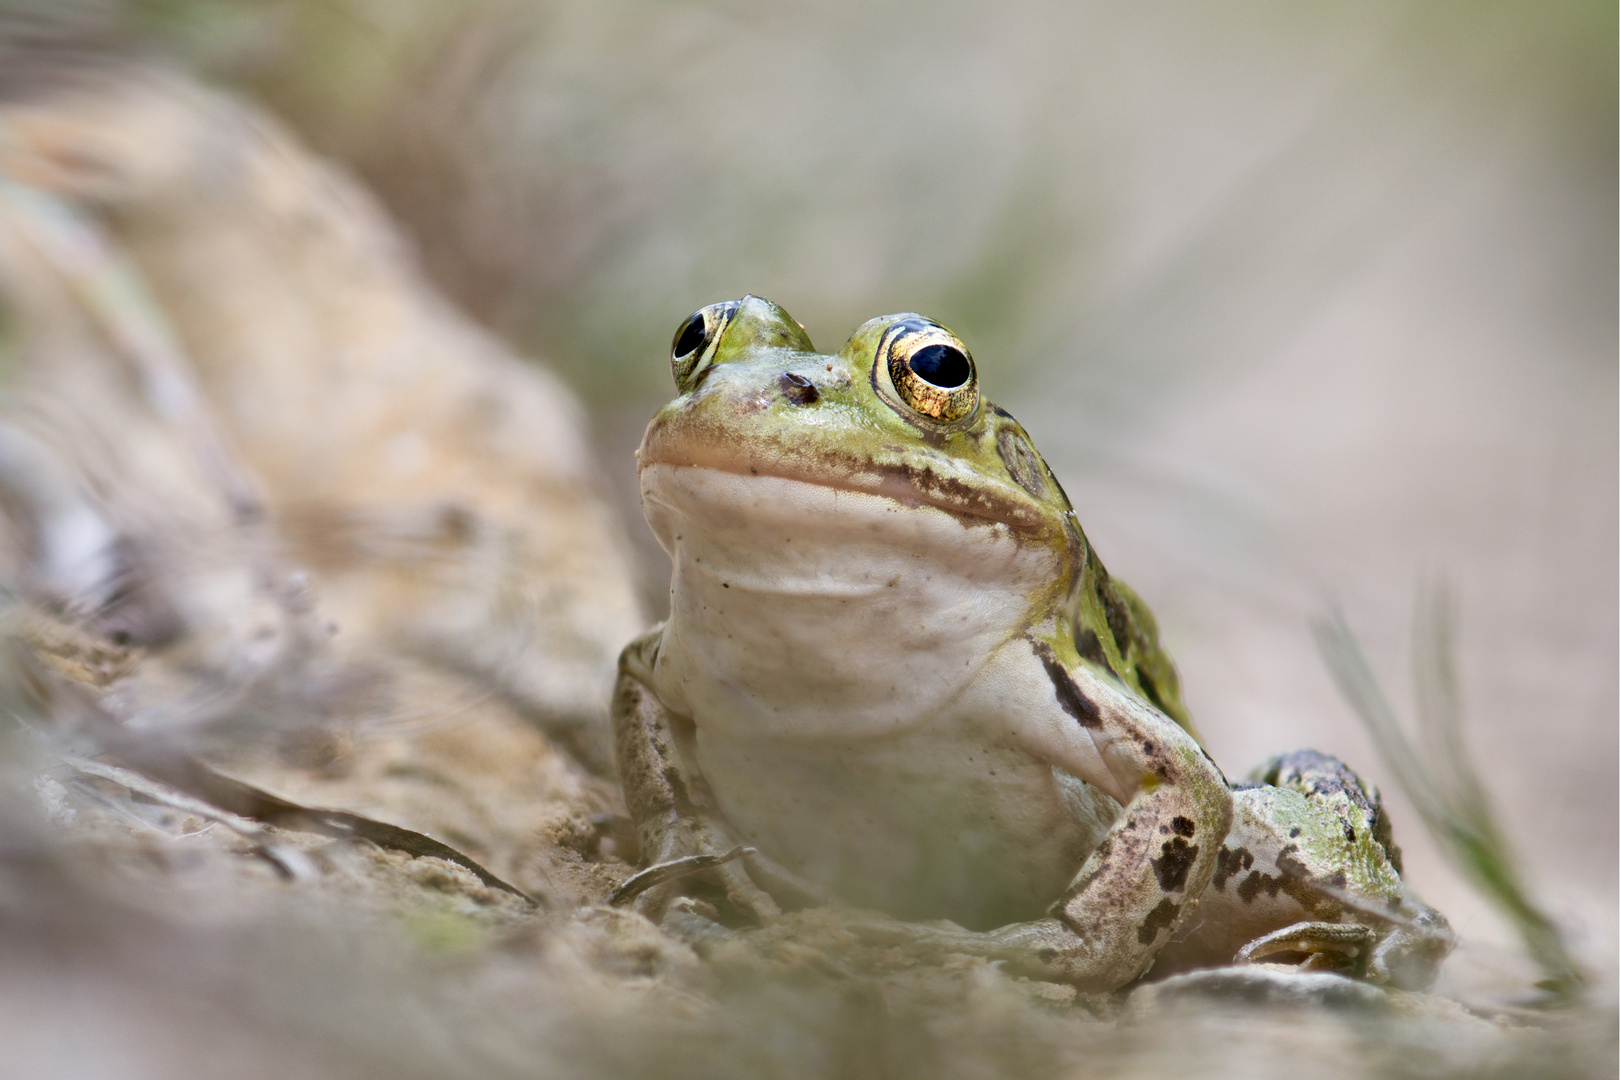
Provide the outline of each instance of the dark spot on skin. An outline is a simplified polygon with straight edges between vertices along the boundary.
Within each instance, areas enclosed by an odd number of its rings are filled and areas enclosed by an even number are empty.
[[[1179,907],[1168,899],[1162,899],[1158,905],[1152,910],[1138,930],[1138,942],[1146,946],[1152,944],[1161,930],[1167,929],[1172,925]]]
[[[690,801],[688,792],[679,770],[667,763],[662,770],[663,777],[678,804],[684,804]]]
[[[1346,875],[1341,871],[1336,871],[1325,879],[1327,884],[1332,887],[1338,889],[1344,888],[1347,883]]]
[[[1275,898],[1279,892],[1294,899],[1306,913],[1311,913],[1330,899],[1311,884],[1308,872],[1300,861],[1292,856],[1298,850],[1296,845],[1290,845],[1278,854],[1277,864],[1281,874],[1269,875],[1257,870],[1251,871],[1237,887],[1236,892],[1245,903],[1251,902],[1263,892],[1270,898]]]
[[[996,435],[997,452],[1008,472],[1017,484],[1035,498],[1044,498],[1047,493],[1044,481],[1045,471],[1040,458],[1017,429],[1002,428]]]
[[[1107,871],[1106,861],[1111,849],[1111,841],[1105,841],[1095,849],[1093,854],[1096,864],[1093,870],[1081,878],[1068,892],[1058,906],[1063,907],[1086,891],[1093,883]]]
[[[1058,956],[1057,950],[1049,948],[1042,948],[1037,951],[1037,957],[1041,962],[1046,963],[1050,962]]]
[[[819,392],[812,381],[799,374],[788,372],[780,376],[779,383],[784,398],[797,405],[813,405],[819,398]]]
[[[1196,824],[1190,819],[1179,815],[1172,819],[1171,825],[1177,834],[1190,839],[1196,834]]]
[[[1131,621],[1128,610],[1115,594],[1106,578],[1099,577],[1097,593],[1099,601],[1104,609],[1105,617],[1119,654],[1123,658],[1129,654]]]
[[[1155,744],[1149,740],[1144,740],[1142,746],[1144,753],[1151,755],[1155,750]]]
[[[1163,712],[1169,712],[1164,700],[1161,695],[1156,682],[1143,666],[1139,664],[1135,667],[1138,682],[1145,696],[1157,707]]]
[[[1041,661],[1053,685],[1057,700],[1064,711],[1086,728],[1102,728],[1102,720],[1097,706],[1082,694],[1069,676],[1063,665],[1057,659],[1050,646],[1043,642],[1031,641],[1032,648]]]
[[[1290,838],[1297,838],[1301,833],[1301,828],[1296,826],[1291,828],[1289,834]]]
[[[1178,836],[1161,845],[1161,858],[1149,860],[1164,892],[1176,892],[1184,889],[1187,876],[1199,852],[1198,845],[1189,845],[1183,837]]]
[[[1263,890],[1267,891],[1270,896],[1275,897],[1281,882],[1281,878],[1265,874],[1259,871],[1253,871],[1237,886],[1237,893],[1244,902],[1250,902]]]
[[[906,485],[938,502],[943,503],[975,518],[1002,522],[1017,527],[1045,528],[1046,522],[1039,511],[1000,497],[989,487],[972,485],[956,477],[939,475],[932,468],[906,463],[887,465],[879,463],[874,467],[886,474],[902,479]],[[860,471],[870,471],[875,464],[868,460],[860,463]]]
[[[1353,828],[1348,822],[1344,822],[1344,834],[1347,842],[1354,844],[1358,836]]]
[[[1296,857],[1299,850],[1298,845],[1290,844],[1281,850],[1278,854],[1276,860],[1278,868],[1286,874],[1297,878],[1306,879],[1310,877],[1310,872],[1302,861]]]
[[[1113,670],[1104,652],[1097,634],[1089,628],[1078,631],[1076,638],[1076,649],[1081,657],[1097,665],[1113,675]]]
[[[1235,850],[1224,847],[1217,853],[1217,863],[1212,884],[1217,891],[1223,891],[1227,879],[1253,867],[1253,856],[1245,846]]]
[[[1393,842],[1392,830],[1388,816],[1381,804],[1376,805],[1371,828],[1373,838],[1383,849],[1389,862],[1398,874],[1402,873],[1402,861],[1400,848]]]

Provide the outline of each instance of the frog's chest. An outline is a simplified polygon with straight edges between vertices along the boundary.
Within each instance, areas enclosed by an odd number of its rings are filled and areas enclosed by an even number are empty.
[[[917,729],[890,738],[849,740],[741,740],[697,732],[698,762],[732,826],[751,844],[855,906],[876,908],[912,920],[947,918],[976,930],[1039,917],[1065,889],[1117,814],[1117,804],[1095,790],[1016,750],[979,743],[971,725]]]

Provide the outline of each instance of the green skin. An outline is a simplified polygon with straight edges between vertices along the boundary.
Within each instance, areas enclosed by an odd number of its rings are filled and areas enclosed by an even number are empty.
[[[1370,848],[1376,793],[1349,806],[1267,787],[1235,794],[1244,833],[1230,838],[1235,795],[1199,744],[1151,613],[1094,555],[1066,496],[1018,422],[980,396],[970,357],[950,332],[915,314],[870,320],[833,356],[817,354],[800,325],[770,301],[751,297],[702,310],[678,332],[671,363],[681,395],[656,415],[638,454],[648,518],[675,564],[671,617],[625,649],[613,710],[620,771],[645,858],[672,871],[749,843],[758,850],[701,871],[744,916],[766,924],[788,906],[852,899],[879,912],[841,909],[845,926],[867,941],[902,945],[924,957],[956,952],[999,959],[1018,972],[1104,991],[1136,979],[1168,948],[1178,968],[1230,961],[1236,947],[1289,927],[1285,951],[1365,968],[1372,948],[1409,924],[1389,844]],[[640,893],[638,908],[656,917],[684,883],[672,879]],[[1349,813],[1366,836],[1348,849]]]

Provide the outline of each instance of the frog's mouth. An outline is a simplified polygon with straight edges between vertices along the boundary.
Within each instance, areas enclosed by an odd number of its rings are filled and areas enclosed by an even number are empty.
[[[725,443],[675,438],[666,428],[656,425],[649,430],[637,457],[642,471],[653,465],[705,468],[740,476],[759,476],[800,482],[825,488],[881,497],[902,505],[932,507],[956,517],[963,525],[1004,525],[1023,535],[1047,534],[1053,527],[1051,516],[1022,490],[975,476],[961,477],[903,460],[899,454],[893,462],[820,451],[814,453],[760,442],[741,454]]]

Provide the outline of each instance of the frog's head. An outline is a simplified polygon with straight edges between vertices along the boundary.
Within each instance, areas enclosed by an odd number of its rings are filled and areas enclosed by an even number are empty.
[[[991,637],[1035,627],[1064,663],[1087,662],[1123,681],[1185,726],[1190,723],[1179,701],[1176,676],[1147,608],[1092,556],[1069,501],[1019,422],[983,397],[971,352],[950,330],[923,316],[906,312],[863,323],[836,354],[818,354],[801,325],[775,303],[748,296],[700,309],[679,325],[669,360],[679,395],[656,414],[638,451],[645,515],[684,583],[671,618],[696,624],[741,609],[741,596],[758,598],[747,620],[773,612],[820,627],[822,614],[860,595],[867,624],[852,633],[863,649],[878,649],[882,614],[892,609],[911,620],[893,631],[902,638],[919,624],[936,636],[903,640],[938,662],[942,628],[958,619]],[[910,583],[909,594],[888,591]]]
[[[1017,420],[982,396],[971,352],[951,331],[924,316],[908,313],[874,318],[861,326],[835,355],[818,354],[802,326],[777,304],[752,296],[699,309],[678,327],[669,358],[679,396],[656,414],[638,454],[640,465],[703,466],[742,476],[768,476],[882,496],[906,505],[938,508],[969,524],[1001,523],[1024,540],[1070,550],[1081,543],[1069,501]]]

